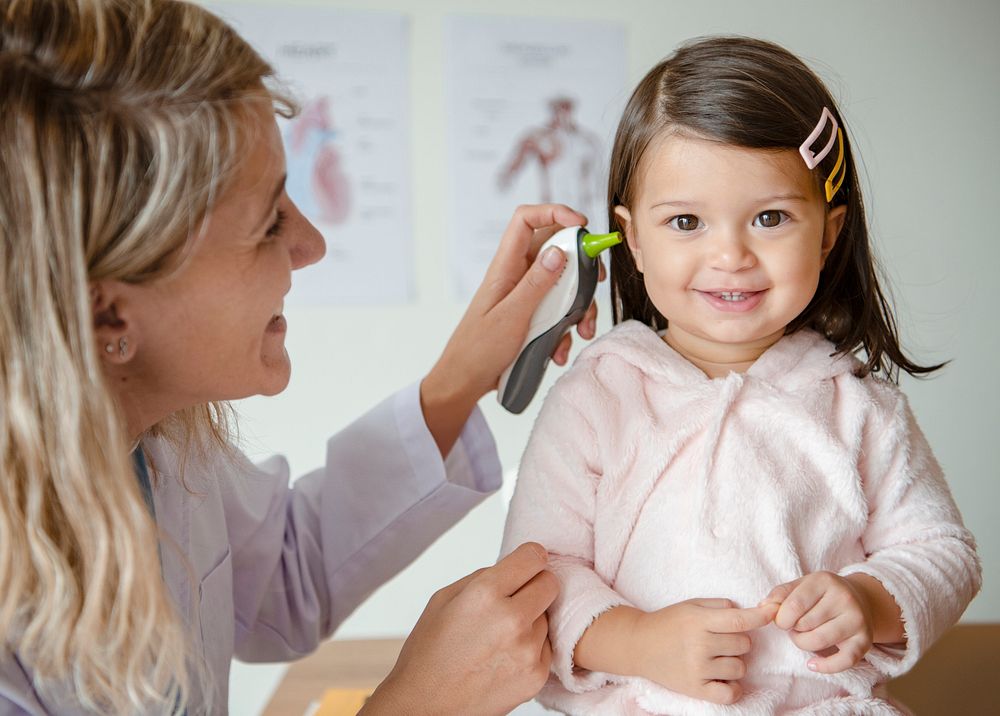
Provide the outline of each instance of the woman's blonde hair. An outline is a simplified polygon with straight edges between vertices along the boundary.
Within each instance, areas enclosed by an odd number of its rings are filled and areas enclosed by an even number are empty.
[[[250,103],[268,100],[286,117],[294,111],[290,102],[268,86],[273,70],[228,26],[198,6],[167,0],[0,0],[0,240],[0,641],[31,669],[40,692],[69,684],[84,707],[103,713],[183,711],[191,688],[189,640],[161,577],[155,526],[137,486],[122,418],[106,386],[95,331],[89,286],[96,281],[150,282],[175,269],[241,157],[240,127]],[[206,433],[225,443],[224,405],[195,406],[157,428],[192,446],[191,436]]]

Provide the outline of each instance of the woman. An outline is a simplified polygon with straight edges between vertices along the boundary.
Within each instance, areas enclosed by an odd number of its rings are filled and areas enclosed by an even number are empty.
[[[532,312],[563,266],[559,252],[531,260],[532,248],[557,226],[586,221],[564,206],[523,207],[516,212],[486,278],[439,360],[423,381],[386,401],[329,441],[327,466],[288,486],[288,465],[278,458],[254,467],[231,446],[224,400],[280,392],[290,379],[282,304],[294,271],[321,259],[325,244],[284,193],[284,158],[273,112],[291,114],[292,105],[267,83],[273,71],[232,30],[201,8],[168,0],[0,0],[0,236],[0,714],[153,713],[226,713],[229,660],[283,660],[309,653],[364,599],[500,483],[493,440],[475,406],[516,354]],[[540,547],[529,543],[501,562],[443,589],[431,599],[390,676],[369,701],[366,713],[502,713],[535,694],[548,673],[545,611],[557,592]],[[579,333],[593,336],[593,308]],[[554,359],[564,363],[569,346],[564,340]]]

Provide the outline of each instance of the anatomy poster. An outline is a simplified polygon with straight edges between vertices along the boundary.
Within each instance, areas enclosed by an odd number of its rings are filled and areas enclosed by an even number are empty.
[[[589,216],[592,231],[603,231],[607,224],[605,200],[608,156],[615,128],[627,98],[624,31],[622,25],[605,23],[511,18],[509,17],[450,17],[446,31],[447,95],[449,110],[450,253],[457,295],[465,299],[476,290],[511,214],[520,203],[565,203]]]
[[[411,301],[414,290],[409,178],[408,51],[408,23],[403,15],[313,7],[215,4],[211,9],[227,19],[276,69],[280,80],[291,89],[302,110],[293,120],[278,119],[285,145],[288,195],[325,237],[328,252],[320,263],[297,272],[287,302],[292,305],[337,305]]]

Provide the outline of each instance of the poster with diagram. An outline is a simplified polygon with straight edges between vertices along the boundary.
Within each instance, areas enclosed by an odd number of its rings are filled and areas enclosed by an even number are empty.
[[[589,216],[591,230],[604,231],[607,224],[605,201],[608,156],[616,125],[627,98],[624,26],[613,23],[526,18],[454,16],[446,21],[446,87],[449,123],[449,183],[450,255],[457,297],[466,299],[476,290],[513,211],[519,204],[556,202],[569,205]]]
[[[275,67],[279,77],[300,104],[301,112],[291,120],[278,119],[286,151],[288,195],[325,237],[328,252],[320,263],[297,272],[287,302],[291,305],[354,305],[410,302],[414,295],[413,256],[409,182],[408,21],[400,14],[298,6],[215,4],[209,7],[227,20]]]

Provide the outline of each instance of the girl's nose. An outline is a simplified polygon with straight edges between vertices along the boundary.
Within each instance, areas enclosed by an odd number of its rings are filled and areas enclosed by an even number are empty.
[[[736,272],[746,270],[753,267],[756,263],[756,258],[748,243],[748,238],[738,229],[723,229],[714,236],[711,245],[710,259],[712,268],[727,272]]]
[[[312,224],[293,204],[291,210],[293,214],[288,233],[289,250],[292,270],[296,270],[316,263],[322,259],[326,252],[326,243],[321,233]]]

